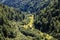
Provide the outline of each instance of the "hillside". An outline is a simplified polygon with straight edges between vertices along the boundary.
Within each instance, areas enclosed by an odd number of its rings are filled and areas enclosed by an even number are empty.
[[[60,40],[60,8],[59,10],[60,6],[59,5],[58,7],[59,3],[60,2],[54,1],[53,0],[54,4],[50,3],[48,6],[41,10],[37,13],[29,14],[31,13],[23,12],[19,11],[12,7],[6,6],[8,5],[0,4],[0,40]]]
[[[2,4],[7,5],[10,7],[13,7],[20,11],[32,13],[36,12],[46,7],[47,5],[48,7],[48,4],[52,1],[50,0],[3,0],[1,1],[0,1]]]

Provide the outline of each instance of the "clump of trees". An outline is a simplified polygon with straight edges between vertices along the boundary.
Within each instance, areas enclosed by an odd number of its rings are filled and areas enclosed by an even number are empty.
[[[55,0],[55,1],[54,0],[51,0],[50,4],[46,7],[44,9],[42,9],[39,12],[31,14],[31,15],[34,15],[34,23],[33,23],[33,29],[29,28],[28,29],[25,29],[23,27],[24,25],[29,23],[29,20],[31,20],[29,18],[30,15],[29,15],[29,13],[26,12],[26,13],[25,12],[20,12],[20,11],[15,10],[14,8],[10,8],[10,7],[0,4],[0,40],[29,40],[30,39],[30,40],[42,40],[43,39],[43,40],[48,40],[48,36],[50,38],[50,40],[56,40],[56,39],[60,39],[59,37],[60,37],[60,13],[59,12],[60,12],[60,9],[59,8],[60,8],[60,6],[58,6],[58,2],[57,2],[58,0]],[[51,35],[50,37],[49,35]],[[23,21],[23,20],[25,20]],[[50,34],[48,35],[48,34]],[[43,32],[43,33],[42,33]],[[46,34],[47,33],[47,34]],[[54,38],[55,37],[55,38]]]
[[[47,7],[43,9],[39,12],[36,14],[35,15],[35,23],[34,24],[36,29],[40,30],[45,33],[47,33],[59,39],[60,39],[59,37],[60,37],[60,11],[59,7],[60,8],[58,0],[56,1],[57,0],[53,1],[52,2],[52,3],[47,6]],[[59,35],[59,36],[58,36],[58,35]]]

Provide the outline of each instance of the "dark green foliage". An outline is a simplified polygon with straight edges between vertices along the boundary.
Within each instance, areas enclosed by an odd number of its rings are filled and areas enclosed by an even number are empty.
[[[34,15],[34,24],[33,24],[33,27],[31,28],[28,26],[28,29],[26,29],[22,26],[27,25],[29,22],[30,21],[29,16],[31,15],[29,13],[25,13],[25,12],[20,12],[14,9],[14,8],[11,8],[2,4],[0,4],[0,40],[48,40],[48,38],[45,37],[47,36],[48,33],[50,35],[53,37],[50,40],[58,40],[59,39],[60,40],[60,9],[59,8],[60,8],[60,6],[58,6],[57,0],[55,0],[55,1],[51,0],[51,1],[53,4],[50,3],[47,7],[41,10],[40,10],[40,12],[31,14]],[[53,2],[54,2],[54,3]],[[43,32],[43,33],[42,33]],[[43,35],[42,35],[43,34]]]
[[[47,8],[43,8],[45,9],[39,12],[37,13],[39,14],[35,14],[35,18],[36,16],[35,20],[36,19],[34,24],[36,29],[38,29],[42,31],[43,32],[47,33],[59,39],[60,39],[60,36],[57,35],[60,35],[60,8],[59,10],[60,6],[58,5],[59,4],[55,2],[53,6],[53,3],[51,7],[50,4]],[[57,37],[57,36],[58,36],[59,37]]]

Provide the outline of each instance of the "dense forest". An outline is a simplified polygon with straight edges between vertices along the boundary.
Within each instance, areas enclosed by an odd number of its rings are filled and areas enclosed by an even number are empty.
[[[15,9],[15,8],[7,6],[8,5],[0,4],[0,40],[60,40],[60,0],[51,0],[51,1],[48,6],[35,13],[22,12],[18,10]]]

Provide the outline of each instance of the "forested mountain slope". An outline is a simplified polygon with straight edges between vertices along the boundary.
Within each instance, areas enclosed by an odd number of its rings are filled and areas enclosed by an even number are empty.
[[[48,6],[48,4],[52,1],[50,0],[1,0],[0,3],[5,4],[3,5],[8,5],[9,7],[13,7],[20,11],[32,13],[35,12],[37,12],[42,9]]]
[[[56,1],[52,1],[52,3],[51,2],[48,6],[36,13],[31,14],[26,12],[23,12],[19,11],[12,7],[6,6],[8,5],[0,4],[0,40],[60,40],[60,8],[59,10],[60,7],[57,1],[55,0]],[[51,4],[53,3],[54,2],[54,4]]]

